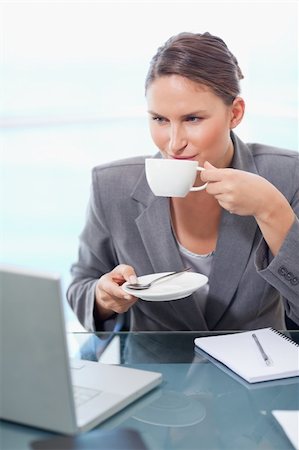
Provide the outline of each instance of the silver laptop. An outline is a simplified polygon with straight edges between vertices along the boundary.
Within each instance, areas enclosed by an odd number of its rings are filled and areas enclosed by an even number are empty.
[[[19,269],[0,266],[0,312],[1,322],[0,393],[1,397],[0,408],[0,418],[36,427],[66,434],[74,434],[91,429],[155,387],[163,380],[160,373],[82,360],[71,361],[68,354],[62,291],[60,278],[51,274],[36,273]]]

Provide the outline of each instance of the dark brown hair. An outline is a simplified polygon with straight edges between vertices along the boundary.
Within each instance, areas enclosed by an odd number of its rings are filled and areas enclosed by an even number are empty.
[[[229,50],[225,43],[222,39],[207,32],[203,34],[184,32],[170,38],[158,50],[151,61],[145,84],[146,91],[151,83],[159,77],[176,74],[193,81],[207,86],[227,104],[231,104],[234,99],[240,92],[239,80],[244,77],[240,69],[236,58]]]

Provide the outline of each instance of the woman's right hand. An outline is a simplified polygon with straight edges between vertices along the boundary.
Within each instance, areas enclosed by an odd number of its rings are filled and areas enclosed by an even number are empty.
[[[136,297],[128,294],[120,287],[125,281],[136,282],[137,280],[136,274],[132,266],[122,264],[117,266],[110,272],[100,277],[97,283],[95,297],[96,295],[96,303],[97,311],[102,320],[109,318],[114,313],[123,313],[129,310],[129,308],[139,299]]]

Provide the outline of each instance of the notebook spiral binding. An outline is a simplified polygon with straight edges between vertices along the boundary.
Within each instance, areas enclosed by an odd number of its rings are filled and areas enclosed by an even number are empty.
[[[275,329],[271,327],[270,330],[277,334],[281,337],[286,340],[293,345],[297,347],[299,347],[299,344],[294,341],[289,337],[280,332]]]

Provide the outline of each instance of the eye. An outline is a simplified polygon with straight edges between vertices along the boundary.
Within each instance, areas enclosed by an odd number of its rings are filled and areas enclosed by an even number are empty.
[[[188,116],[186,119],[187,122],[190,122],[195,123],[200,121],[204,119],[202,117],[194,116]]]
[[[168,120],[160,116],[152,116],[152,120],[158,122],[156,123],[162,124],[166,122]]]

